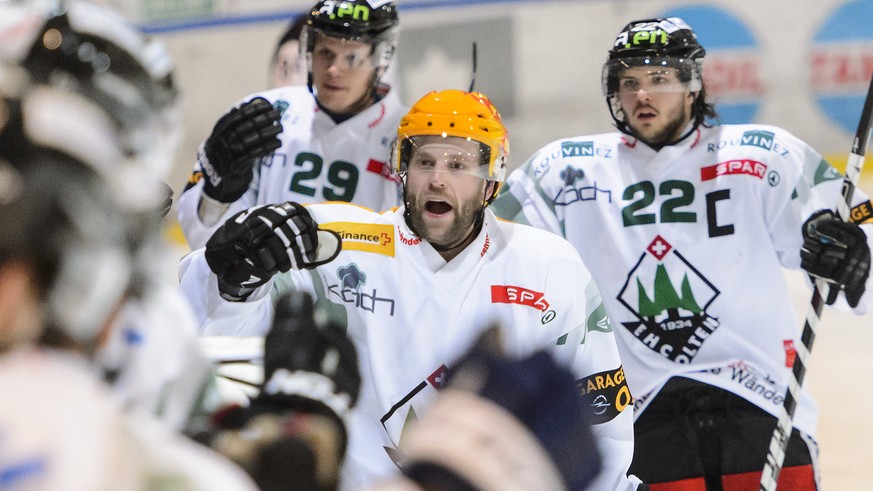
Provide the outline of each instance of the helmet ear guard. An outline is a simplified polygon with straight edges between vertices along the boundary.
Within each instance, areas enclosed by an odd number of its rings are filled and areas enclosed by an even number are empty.
[[[477,142],[483,147],[482,154],[485,158],[481,165],[487,165],[487,172],[483,174],[486,180],[497,183],[491,196],[485,200],[491,203],[505,177],[509,149],[508,132],[496,107],[484,94],[477,92],[467,92],[459,90],[446,90],[441,92],[433,91],[423,97],[411,107],[409,111],[401,120],[392,153],[392,167],[395,173],[403,175],[414,147],[412,139],[419,136],[448,137],[456,137]]]

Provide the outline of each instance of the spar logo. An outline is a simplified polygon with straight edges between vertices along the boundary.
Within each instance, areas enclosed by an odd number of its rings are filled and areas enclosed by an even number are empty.
[[[765,90],[761,75],[761,56],[759,52],[759,42],[749,28],[730,12],[719,7],[709,6],[691,6],[669,10],[663,16],[679,16],[693,28],[701,45],[707,50],[703,63],[704,80],[708,96],[717,104],[720,121],[724,123],[747,123],[753,120],[761,104]]]
[[[750,175],[763,180],[768,166],[760,162],[752,160],[741,159],[739,160],[730,160],[713,165],[701,168],[701,181],[708,181],[724,175]]]
[[[873,32],[870,28],[870,22],[873,17],[873,0],[856,0],[847,2],[833,12],[825,21],[814,37],[809,57],[810,83],[818,105],[827,118],[849,133],[854,134],[870,79],[873,74]]]
[[[528,289],[523,287],[510,285],[491,285],[491,299],[492,303],[498,303],[517,304],[527,306],[539,310],[544,313],[541,321],[544,325],[554,319],[556,312],[550,308],[550,304],[545,298],[544,293]]]
[[[616,299],[637,318],[633,321],[621,323],[637,340],[653,351],[678,364],[687,364],[691,362],[705,342],[719,326],[718,319],[708,314],[707,310],[721,292],[711,283],[666,240],[659,235],[653,239],[629,274],[625,283]]]

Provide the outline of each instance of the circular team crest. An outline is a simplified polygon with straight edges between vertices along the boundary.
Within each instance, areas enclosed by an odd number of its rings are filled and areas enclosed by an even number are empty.
[[[810,85],[819,107],[828,119],[849,133],[854,134],[860,115],[863,103],[873,70],[873,32],[870,28],[870,22],[873,17],[873,0],[854,0],[846,3],[837,9],[826,19],[814,37],[809,59],[810,69]]]
[[[764,88],[760,75],[761,69],[761,56],[758,49],[759,43],[749,28],[731,13],[718,7],[708,6],[692,6],[668,10],[662,15],[666,17],[675,16],[682,18],[695,32],[699,42],[706,50],[703,66],[703,73],[707,94],[717,104],[720,122],[727,124],[739,124],[752,122],[761,104]]]

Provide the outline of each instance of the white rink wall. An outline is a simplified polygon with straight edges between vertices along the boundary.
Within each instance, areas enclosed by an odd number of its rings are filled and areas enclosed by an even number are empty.
[[[704,70],[709,88],[718,88],[719,108],[744,121],[780,125],[807,141],[840,167],[849,150],[865,89],[873,68],[873,0],[710,0],[705,3],[676,0],[501,1],[489,0],[399,0],[401,42],[393,75],[408,105],[431,89],[469,87],[471,43],[476,40],[479,52],[477,89],[489,94],[503,113],[511,136],[510,167],[517,167],[536,149],[557,138],[611,130],[611,121],[600,88],[601,66],[616,34],[629,21],[683,11],[708,51]],[[185,183],[198,146],[228,107],[244,96],[267,87],[267,66],[275,43],[291,17],[306,10],[315,0],[116,0],[133,20],[166,41],[177,65],[177,79],[183,91],[188,132],[169,181],[178,194]],[[865,415],[873,400],[867,388],[873,376],[873,314],[860,317],[825,311],[806,379],[821,405],[820,440],[822,446],[823,488],[829,490],[867,488],[873,420]],[[799,319],[805,312],[810,294],[800,273],[787,273],[794,292]],[[873,195],[873,155],[860,188]]]
[[[848,151],[860,108],[860,99],[873,68],[873,31],[866,27],[873,18],[873,0],[713,0],[706,2],[647,0],[510,1],[482,0],[398,0],[402,38],[393,75],[408,105],[432,89],[469,88],[471,68],[471,44],[476,41],[479,53],[476,89],[489,94],[503,113],[511,136],[510,167],[518,166],[536,149],[556,138],[611,130],[611,122],[600,88],[601,66],[616,34],[630,20],[679,13],[693,26],[707,49],[705,76],[728,122],[760,122],[782,126],[808,142],[840,166]],[[178,80],[184,92],[187,134],[171,179],[174,189],[181,190],[199,143],[207,136],[216,119],[240,98],[266,87],[267,67],[275,42],[290,19],[312,4],[311,0],[116,0],[130,18],[167,42],[177,66]],[[848,94],[848,103],[838,100]]]

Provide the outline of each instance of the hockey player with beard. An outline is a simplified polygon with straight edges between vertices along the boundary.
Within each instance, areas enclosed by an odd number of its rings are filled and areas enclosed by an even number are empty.
[[[629,386],[636,399],[635,454],[631,471],[657,489],[756,489],[801,340],[782,268],[801,269],[831,285],[826,303],[864,314],[870,306],[870,226],[838,221],[828,210],[840,200],[841,176],[815,150],[783,129],[760,124],[712,125],[716,110],[707,100],[702,75],[703,48],[688,24],[676,17],[632,21],[618,35],[603,68],[603,90],[618,132],[561,139],[542,148],[510,176],[494,206],[496,215],[545,229],[567,238],[578,250],[604,295],[603,300],[614,326]],[[807,391],[801,391],[794,420],[795,426],[779,481],[779,489],[810,490],[818,488],[817,407]],[[870,204],[862,193],[855,192],[853,217]]]
[[[543,348],[572,373],[584,394],[604,468],[590,489],[635,489],[640,480],[626,475],[632,449],[630,396],[597,287],[577,255],[564,240],[536,229],[497,221],[488,208],[504,177],[508,144],[507,133],[495,106],[483,94],[451,90],[427,94],[400,121],[392,164],[403,181],[405,206],[381,214],[346,204],[313,204],[305,207],[293,202],[250,208],[227,220],[201,249],[184,258],[181,268],[182,287],[193,305],[205,334],[242,336],[263,335],[272,317],[274,296],[287,290],[306,289],[316,294],[318,306],[345,328],[358,349],[362,383],[357,409],[352,411],[342,489],[355,489],[395,472],[405,457],[396,448],[416,414],[431,404],[442,384],[446,371],[489,324],[503,326],[503,348],[512,357],[525,357]]]
[[[405,111],[396,90],[380,82],[394,54],[398,33],[396,5],[386,0],[347,0],[341,1],[321,1],[312,7],[301,33],[300,46],[309,74],[308,87],[296,86],[282,87],[250,96],[222,117],[201,147],[191,180],[179,199],[178,217],[187,241],[192,248],[202,247],[213,232],[231,216],[242,210],[256,205],[279,203],[290,200],[301,203],[346,201],[380,211],[399,204],[399,187],[386,162],[397,124]]]

